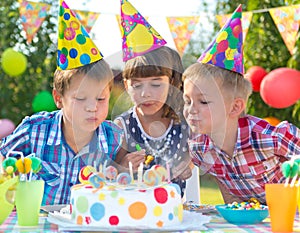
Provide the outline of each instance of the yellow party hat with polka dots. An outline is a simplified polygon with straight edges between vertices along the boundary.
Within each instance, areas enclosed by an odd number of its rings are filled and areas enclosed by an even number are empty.
[[[206,63],[239,73],[243,75],[244,71],[243,58],[243,48],[242,50],[243,42],[243,33],[241,20],[242,14],[242,5],[239,5],[232,15],[227,21],[215,38],[208,47],[198,60],[198,62],[202,63]]]
[[[58,45],[57,68],[60,70],[68,70],[80,67],[94,62],[99,60],[103,58],[101,53],[96,46],[90,37],[86,30],[81,24],[77,17],[75,12],[70,9],[64,0],[60,0],[58,24]]]
[[[131,3],[126,0],[121,0],[121,15],[122,37],[123,61],[127,62],[126,61],[140,55],[142,55],[165,45],[166,41],[162,37],[147,21],[132,5]]]

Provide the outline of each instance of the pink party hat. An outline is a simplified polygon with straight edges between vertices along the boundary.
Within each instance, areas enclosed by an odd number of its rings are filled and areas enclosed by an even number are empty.
[[[103,58],[101,53],[91,39],[85,28],[81,24],[77,17],[75,12],[70,9],[64,0],[60,0],[60,4],[58,24],[59,25],[58,42],[58,47],[57,68],[61,70],[67,70],[83,66],[94,62],[99,60]]]
[[[208,47],[198,60],[198,62],[202,63],[206,63],[239,73],[243,75],[244,74],[243,55],[243,36],[241,19],[242,15],[242,5],[239,5],[232,15],[227,21],[215,38]]]
[[[127,0],[121,0],[121,25],[123,29],[122,38],[123,60],[124,62],[137,56],[142,55],[165,45],[166,42],[161,36],[147,21]]]

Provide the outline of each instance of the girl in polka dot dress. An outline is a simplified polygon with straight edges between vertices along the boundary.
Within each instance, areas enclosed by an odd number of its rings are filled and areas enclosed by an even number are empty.
[[[183,103],[181,90],[182,86],[181,76],[183,71],[182,63],[179,55],[176,51],[164,46],[150,52],[127,61],[123,72],[124,84],[127,91],[134,105],[133,107],[116,118],[115,122],[125,130],[125,138],[123,146],[117,155],[116,162],[120,164],[123,168],[127,168],[130,161],[136,171],[140,163],[144,163],[144,168],[147,169],[156,163],[166,167],[166,163],[170,164],[172,181],[180,185],[183,195],[185,186],[185,180],[191,176],[190,159],[187,150],[188,127],[182,116],[182,111]]]

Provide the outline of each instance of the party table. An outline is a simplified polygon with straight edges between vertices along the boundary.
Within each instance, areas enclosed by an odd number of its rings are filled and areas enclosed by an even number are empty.
[[[269,217],[262,222],[257,224],[249,225],[237,225],[231,224],[222,218],[217,212],[212,212],[205,215],[211,216],[210,222],[204,225],[208,229],[201,231],[191,231],[189,233],[204,232],[246,232],[250,233],[252,232],[256,233],[263,232],[271,232],[270,223]],[[46,232],[69,232],[59,228],[56,224],[53,224],[48,221],[46,215],[41,215],[39,219],[39,225],[36,227],[22,227],[18,226],[17,221],[17,217],[15,212],[13,212],[0,227],[0,232],[13,232],[17,233],[22,232],[27,232],[34,233],[38,232],[42,233]],[[300,226],[299,215],[297,214],[294,224],[294,232],[300,232]],[[148,230],[144,230],[141,232],[146,233]],[[188,233],[189,231],[183,231]],[[201,217],[201,214],[198,215]]]

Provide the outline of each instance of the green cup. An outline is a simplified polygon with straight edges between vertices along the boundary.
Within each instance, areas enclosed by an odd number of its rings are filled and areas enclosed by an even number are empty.
[[[20,226],[38,226],[39,214],[42,200],[44,191],[44,181],[42,180],[35,180],[30,182],[26,181],[25,182],[21,182],[17,185],[16,194],[16,208],[17,212],[18,224]]]
[[[16,184],[18,182],[18,178],[17,176],[13,178],[5,181],[4,183],[0,184],[0,225],[3,223],[10,214],[12,211],[14,207],[14,203],[11,202],[7,200],[7,194],[9,190],[9,188]]]

